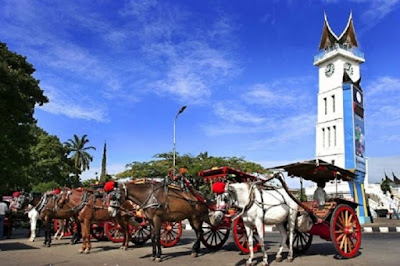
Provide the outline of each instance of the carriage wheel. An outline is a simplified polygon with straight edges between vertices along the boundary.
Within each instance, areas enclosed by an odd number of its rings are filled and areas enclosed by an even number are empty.
[[[160,242],[163,247],[171,247],[177,244],[182,234],[182,223],[180,222],[163,222],[161,226]]]
[[[343,257],[347,258],[351,258],[357,255],[361,244],[361,227],[356,214],[353,208],[348,205],[344,204],[340,204],[334,211],[331,218],[331,238],[338,253]]]
[[[105,238],[104,231],[104,226],[100,226],[98,223],[94,223],[92,224],[91,225],[91,230],[90,228],[91,236],[94,238],[98,240],[103,240]]]
[[[294,252],[296,252],[302,254],[306,252],[309,248],[312,242],[313,236],[312,234],[305,232],[304,233],[299,231],[300,230],[295,229],[294,233],[293,242],[293,248]]]
[[[143,219],[143,220],[140,225],[141,226],[134,226],[131,235],[131,240],[134,244],[138,245],[142,245],[146,243],[145,242],[149,240],[151,236],[151,228],[148,222],[148,221]]]
[[[106,221],[104,225],[104,229],[107,237],[108,237],[108,239],[115,243],[119,243],[123,242],[124,238],[124,234],[123,234],[121,226],[115,221],[111,221]]]
[[[77,230],[77,224],[75,222],[71,221],[69,221],[68,225],[64,233],[64,236],[70,236],[74,234]],[[54,230],[57,231],[60,229],[59,219],[55,219],[54,222]],[[65,226],[66,221],[64,219],[63,222]]]
[[[215,250],[219,249],[224,245],[227,240],[229,236],[230,231],[229,228],[220,226],[213,226],[206,223],[203,223],[202,227],[203,231],[203,234],[201,240],[205,247],[210,250]]]
[[[235,221],[233,225],[233,233],[234,241],[239,250],[247,254],[250,252],[248,245],[248,239],[243,221],[244,220],[240,217],[235,220]],[[257,235],[256,231],[254,231],[253,238],[253,252],[257,252],[260,248],[260,244],[258,240],[255,236]]]

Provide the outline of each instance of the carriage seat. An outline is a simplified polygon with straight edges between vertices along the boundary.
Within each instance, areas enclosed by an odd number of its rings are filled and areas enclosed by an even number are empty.
[[[330,214],[332,210],[336,208],[337,204],[335,201],[326,201],[324,205],[322,206],[318,206],[318,204],[314,201],[309,201],[305,202],[302,202],[302,203],[306,208],[310,209],[317,218],[324,219]],[[304,209],[300,207],[300,212],[303,211],[304,211]]]

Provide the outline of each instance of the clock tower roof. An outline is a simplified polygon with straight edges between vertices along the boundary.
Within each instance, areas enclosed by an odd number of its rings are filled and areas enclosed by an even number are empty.
[[[338,36],[333,32],[330,26],[325,12],[324,14],[324,24],[321,38],[319,46],[319,50],[324,49],[326,49],[332,46],[337,43],[340,44],[344,44],[346,45],[358,47],[358,44],[357,39],[355,33],[353,21],[352,17],[352,13],[350,13],[348,21],[346,26],[342,33]]]

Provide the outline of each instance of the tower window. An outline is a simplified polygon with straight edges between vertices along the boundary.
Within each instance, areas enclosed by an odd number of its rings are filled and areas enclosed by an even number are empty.
[[[324,104],[324,113],[326,116],[327,112],[327,98],[323,98]]]
[[[336,126],[333,126],[333,145],[336,146],[337,145],[337,141],[336,134],[337,133],[336,130]]]
[[[327,127],[328,140],[327,141],[327,146],[330,147],[331,139],[331,134],[330,130],[331,132],[330,127]]]
[[[335,112],[335,95],[332,95],[332,111]]]
[[[322,146],[325,147],[325,128],[322,128]]]

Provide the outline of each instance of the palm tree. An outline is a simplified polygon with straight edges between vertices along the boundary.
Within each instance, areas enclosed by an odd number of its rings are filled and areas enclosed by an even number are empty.
[[[76,171],[75,174],[76,178],[75,182],[79,183],[79,174],[84,171],[89,169],[90,167],[90,162],[93,161],[93,157],[87,152],[88,150],[92,149],[96,150],[96,148],[92,146],[85,147],[85,146],[89,141],[86,134],[84,135],[80,138],[75,134],[74,135],[74,139],[68,139],[68,141],[64,143],[64,144],[67,149],[69,154],[73,153],[72,154],[70,158],[73,162]]]

